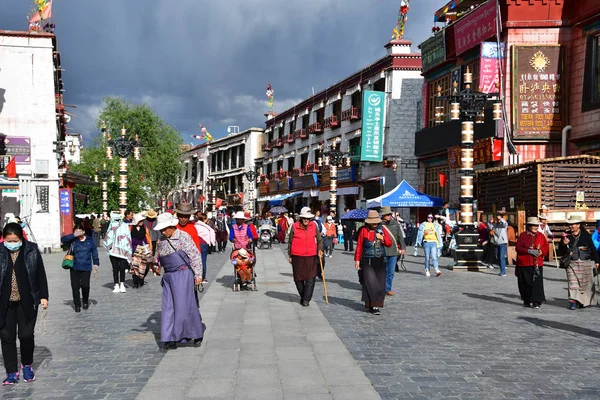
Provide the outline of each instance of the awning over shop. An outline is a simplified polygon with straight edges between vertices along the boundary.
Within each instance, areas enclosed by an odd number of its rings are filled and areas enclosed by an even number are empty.
[[[374,208],[386,206],[391,207],[434,207],[443,205],[443,199],[424,194],[417,191],[405,181],[403,180],[398,186],[391,191],[381,196],[366,201],[367,208]]]
[[[19,188],[19,181],[17,180],[11,180],[0,177],[0,189],[15,189]]]
[[[272,205],[280,205],[282,201],[293,197],[300,196],[304,193],[302,191],[298,191],[298,192],[268,196],[259,197],[256,202],[264,202],[269,201],[271,206]]]
[[[69,183],[83,185],[95,186],[99,186],[99,183],[94,181],[90,176],[72,171],[66,171],[62,177],[64,183]]]

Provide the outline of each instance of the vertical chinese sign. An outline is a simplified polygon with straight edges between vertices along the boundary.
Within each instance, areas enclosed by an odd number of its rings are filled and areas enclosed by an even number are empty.
[[[71,189],[65,188],[63,189],[59,189],[59,205],[61,236],[73,233],[73,209],[72,194]]]
[[[364,91],[363,96],[363,110],[362,128],[361,151],[361,161],[381,162],[383,159],[383,135],[385,123],[385,93],[377,91]]]
[[[479,91],[483,93],[495,93],[499,91],[499,87],[495,86],[500,82],[499,70],[500,62],[504,62],[504,43],[502,43],[499,49],[497,42],[483,42],[481,45],[481,51],[479,77]]]
[[[513,135],[515,139],[534,140],[547,140],[559,137],[565,119],[564,88],[564,52],[560,45],[531,46],[527,45],[514,45],[513,50],[513,67],[512,76],[513,90],[512,99]]]

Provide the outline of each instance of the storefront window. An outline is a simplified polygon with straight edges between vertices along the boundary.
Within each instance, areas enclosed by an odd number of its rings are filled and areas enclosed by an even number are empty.
[[[600,108],[600,35],[588,38],[586,53],[583,91],[582,108],[583,112]]]
[[[425,193],[429,195],[442,198],[444,201],[448,201],[449,197],[449,184],[448,180],[449,176],[449,167],[447,165],[443,166],[430,167],[426,169],[425,189]],[[446,182],[442,188],[440,180],[442,174],[444,175]]]
[[[436,80],[429,83],[429,87],[428,94],[429,92],[428,113],[428,127],[432,127],[435,126],[435,107],[439,105],[444,107],[444,113],[445,117],[444,121],[447,121],[448,117],[448,112],[449,108],[448,103],[449,102],[438,99],[438,84],[441,88],[441,95],[446,96],[450,95],[451,85],[450,81],[451,77],[449,73],[448,75]]]

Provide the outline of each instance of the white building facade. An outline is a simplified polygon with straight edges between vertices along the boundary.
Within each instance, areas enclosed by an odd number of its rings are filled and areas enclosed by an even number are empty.
[[[349,155],[337,172],[337,215],[347,206],[351,208],[364,207],[364,200],[377,196],[395,186],[403,179],[416,186],[418,182],[418,164],[414,155],[414,134],[416,130],[418,107],[422,83],[420,53],[412,53],[410,40],[398,40],[386,44],[387,55],[352,75],[279,114],[268,113],[265,132],[265,143],[262,147],[263,152],[261,181],[259,185],[259,210],[272,204],[274,199],[289,209],[299,212],[300,208],[307,205],[316,210],[327,211],[330,197],[330,171],[323,158],[323,151],[333,146]],[[383,162],[361,162],[363,98],[364,91],[385,92],[385,112],[383,132]]]
[[[61,223],[59,204],[59,188],[62,182],[59,176],[59,164],[64,164],[63,154],[53,152],[57,148],[56,141],[64,141],[65,123],[62,101],[62,82],[60,76],[60,56],[56,48],[56,40],[53,34],[39,32],[35,33],[25,32],[0,31],[0,135],[4,143],[3,155],[16,158],[18,188],[10,191],[3,190],[1,216],[4,223],[4,216],[8,213],[19,215],[28,225],[27,231],[30,239],[38,243],[39,247],[43,250],[60,247]]]
[[[168,199],[171,205],[181,202],[185,202],[193,204],[197,209],[202,209],[203,205],[200,201],[203,195],[206,197],[206,184],[208,167],[209,143],[204,143],[182,153],[181,157],[182,165],[182,169],[175,189],[169,194]]]
[[[83,142],[81,134],[67,133],[65,137],[64,157],[68,165],[73,164],[79,164],[81,161],[81,151],[83,147]]]

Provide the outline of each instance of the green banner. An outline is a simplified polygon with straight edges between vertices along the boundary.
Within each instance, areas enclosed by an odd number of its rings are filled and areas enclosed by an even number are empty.
[[[381,162],[383,159],[383,137],[385,122],[385,92],[373,91],[363,91],[363,106],[361,152],[361,161]]]

